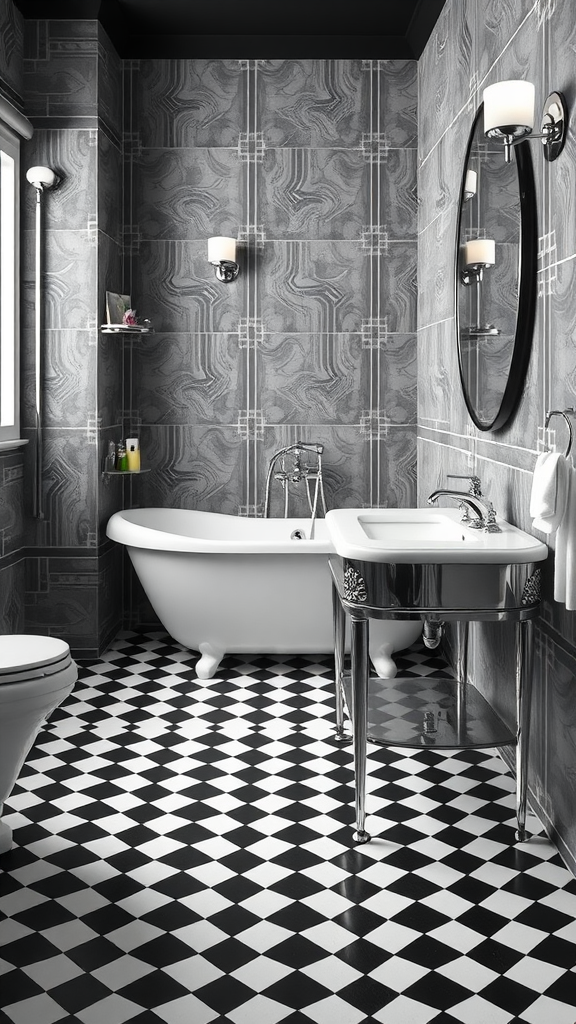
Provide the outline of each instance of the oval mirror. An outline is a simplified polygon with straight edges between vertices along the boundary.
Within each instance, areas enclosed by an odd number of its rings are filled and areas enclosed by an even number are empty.
[[[534,181],[529,142],[512,147],[511,163],[505,163],[503,147],[483,134],[483,108],[481,104],[472,125],[463,170],[457,225],[456,254],[456,324],[460,378],[468,411],[475,425],[481,430],[496,430],[504,426],[514,413],[521,395],[529,362],[534,324],[536,292],[537,225]]]

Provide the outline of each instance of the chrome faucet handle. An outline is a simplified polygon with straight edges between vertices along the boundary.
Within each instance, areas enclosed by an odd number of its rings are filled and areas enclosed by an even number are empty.
[[[476,475],[448,473],[446,477],[456,479],[464,479],[470,481],[469,493],[477,497],[483,496],[482,495],[480,478]]]
[[[490,503],[484,521],[484,531],[490,533],[498,533],[502,532],[496,521],[496,515],[495,510],[491,502]]]

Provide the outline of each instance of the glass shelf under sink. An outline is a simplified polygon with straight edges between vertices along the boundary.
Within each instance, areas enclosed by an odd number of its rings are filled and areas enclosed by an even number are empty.
[[[382,678],[370,675],[368,686],[367,719],[367,737],[370,742],[393,747],[434,748],[442,749],[498,747],[516,743],[516,736],[504,723],[477,689],[452,677],[408,677]],[[345,672],[343,676],[344,695],[348,711],[352,706],[351,675]]]

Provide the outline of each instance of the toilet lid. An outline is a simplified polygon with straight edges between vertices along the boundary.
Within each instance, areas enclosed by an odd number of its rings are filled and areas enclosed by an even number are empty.
[[[71,661],[69,645],[58,638],[34,635],[6,635],[0,637],[0,684],[4,676],[16,673],[24,673],[58,663],[63,667]]]

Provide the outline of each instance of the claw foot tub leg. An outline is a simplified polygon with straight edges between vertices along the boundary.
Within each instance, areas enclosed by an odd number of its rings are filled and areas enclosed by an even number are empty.
[[[225,653],[224,649],[215,645],[208,643],[203,643],[199,645],[201,657],[196,666],[196,673],[199,679],[210,679],[214,676]]]

